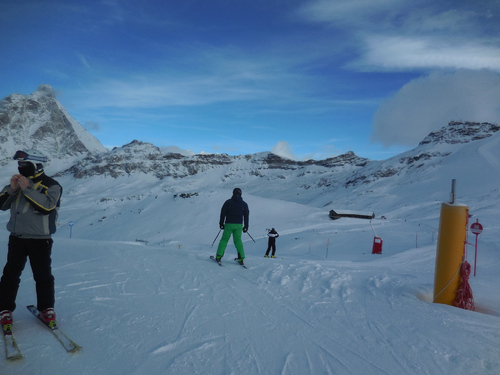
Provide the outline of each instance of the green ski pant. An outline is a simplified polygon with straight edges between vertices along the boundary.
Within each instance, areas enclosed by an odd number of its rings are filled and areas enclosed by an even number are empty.
[[[245,258],[244,249],[241,237],[242,237],[242,231],[243,225],[239,224],[225,223],[223,234],[219,243],[216,255],[218,257],[222,257],[224,254],[229,240],[232,234],[234,244],[237,250],[238,256],[241,260]]]

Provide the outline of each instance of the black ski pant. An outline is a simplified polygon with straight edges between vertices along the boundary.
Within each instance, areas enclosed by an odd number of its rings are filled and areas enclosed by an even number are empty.
[[[274,256],[276,251],[276,244],[274,243],[269,243],[268,246],[266,253],[266,256],[268,256],[272,248],[272,256]]]
[[[7,261],[0,282],[0,311],[5,310],[15,311],[16,305],[16,299],[21,279],[21,275],[29,258],[31,267],[36,285],[37,301],[37,308],[41,311],[54,306],[55,299],[54,292],[54,279],[51,268],[51,254],[53,239],[36,239],[20,238],[10,234],[9,239]]]

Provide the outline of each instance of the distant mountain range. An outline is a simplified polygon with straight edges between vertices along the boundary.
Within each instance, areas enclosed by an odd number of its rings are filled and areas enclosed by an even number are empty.
[[[270,193],[278,196],[284,182],[293,178],[299,192],[315,188],[336,191],[364,186],[363,191],[368,191],[370,186],[381,180],[393,184],[397,183],[396,177],[405,177],[408,182],[413,178],[422,178],[433,170],[438,172],[440,166],[464,145],[485,140],[500,130],[500,126],[489,123],[463,122],[451,122],[439,131],[430,133],[416,148],[386,160],[374,161],[360,157],[351,152],[323,160],[296,161],[280,157],[270,152],[264,152],[248,155],[230,156],[226,154],[203,154],[184,156],[178,153],[163,153],[159,147],[137,140],[109,151],[74,119],[67,112],[55,98],[52,88],[48,85],[42,85],[33,94],[26,96],[13,94],[0,101],[0,149],[5,158],[0,160],[0,166],[12,161],[10,157],[18,148],[36,148],[46,153],[51,160],[62,158],[73,160],[70,165],[59,170],[57,176],[72,176],[77,179],[104,176],[115,178],[144,174],[160,180],[178,179],[205,174],[218,174],[222,181],[244,176],[246,185],[268,183]]]

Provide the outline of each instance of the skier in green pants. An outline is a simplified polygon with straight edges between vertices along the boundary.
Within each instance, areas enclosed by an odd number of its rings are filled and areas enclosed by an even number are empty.
[[[226,200],[221,209],[219,224],[221,230],[224,230],[223,234],[219,243],[216,255],[216,260],[220,261],[224,254],[226,247],[232,234],[234,244],[237,250],[239,263],[243,266],[243,260],[245,257],[243,244],[241,238],[243,233],[247,233],[249,222],[249,211],[247,203],[241,198],[242,192],[240,188],[235,188],[231,199]]]

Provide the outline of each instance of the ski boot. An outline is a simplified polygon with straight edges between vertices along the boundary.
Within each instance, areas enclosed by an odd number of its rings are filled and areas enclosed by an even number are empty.
[[[0,312],[0,325],[11,324],[12,324],[13,321],[12,312],[8,310],[4,310]]]
[[[44,310],[40,313],[40,314],[42,318],[45,322],[51,326],[56,324],[56,314],[53,308],[49,308]]]

